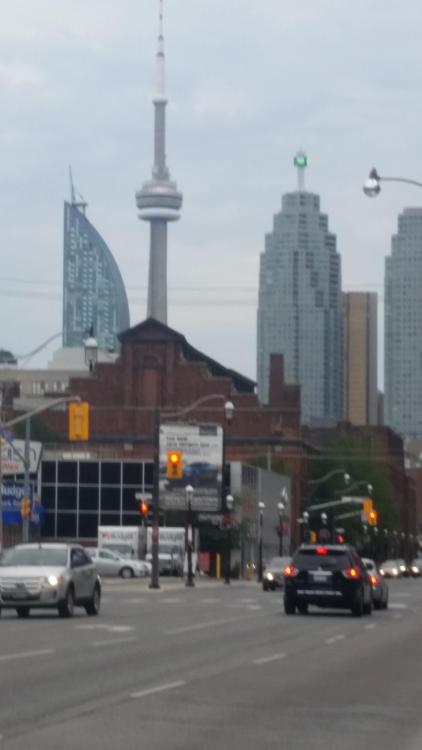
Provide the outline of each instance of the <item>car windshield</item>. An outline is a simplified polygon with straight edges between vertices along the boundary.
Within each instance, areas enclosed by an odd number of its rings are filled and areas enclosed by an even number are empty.
[[[67,563],[67,549],[39,547],[34,548],[14,548],[5,552],[1,562],[2,567],[13,566],[57,566],[64,567]]]
[[[318,554],[314,549],[308,550],[301,550],[293,557],[292,564],[300,570],[311,570],[319,568],[324,570],[345,569],[350,565],[350,559],[349,555],[346,551],[338,550],[332,550],[328,549],[322,554]]]

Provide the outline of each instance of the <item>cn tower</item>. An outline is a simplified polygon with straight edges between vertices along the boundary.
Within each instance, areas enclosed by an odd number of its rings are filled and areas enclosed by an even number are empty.
[[[176,183],[171,180],[169,170],[166,164],[166,128],[165,124],[167,99],[165,91],[165,66],[163,20],[163,0],[160,0],[159,11],[159,29],[157,54],[156,91],[153,99],[154,109],[154,161],[151,179],[144,183],[141,190],[136,193],[136,202],[140,219],[150,222],[150,245],[147,315],[167,325],[167,223],[179,219],[182,202],[182,194],[178,191]]]

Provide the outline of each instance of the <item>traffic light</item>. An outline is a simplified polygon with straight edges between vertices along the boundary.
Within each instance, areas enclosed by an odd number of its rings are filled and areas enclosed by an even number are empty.
[[[167,459],[166,474],[167,478],[172,479],[182,479],[183,475],[183,455],[181,451],[167,451]]]
[[[29,517],[31,513],[31,502],[30,498],[26,497],[23,497],[21,501],[21,515],[23,519],[25,519]]]
[[[316,531],[311,531],[313,530],[309,531],[309,542],[312,543],[316,543],[317,541],[317,535]]]
[[[370,498],[365,498],[363,501],[363,512],[366,516],[368,520],[369,519],[369,515],[373,510],[373,500]]]
[[[149,505],[145,501],[141,501],[140,503],[139,501],[139,511],[143,518],[147,518],[149,510]]]
[[[378,512],[374,509],[372,509],[368,514],[367,521],[368,519],[368,524],[373,527],[377,526],[378,520]]]
[[[89,402],[70,402],[68,409],[68,436],[70,441],[85,441],[89,440]]]

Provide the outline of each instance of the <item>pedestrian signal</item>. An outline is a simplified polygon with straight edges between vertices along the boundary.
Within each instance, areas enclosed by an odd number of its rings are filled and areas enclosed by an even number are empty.
[[[31,513],[31,502],[30,498],[26,497],[23,497],[21,503],[21,515],[24,519],[29,517]]]
[[[167,459],[166,474],[167,478],[172,479],[181,479],[183,476],[183,455],[181,451],[167,451]]]
[[[377,526],[378,520],[378,513],[376,510],[372,509],[369,513],[367,518],[368,522],[369,525],[373,527]]]

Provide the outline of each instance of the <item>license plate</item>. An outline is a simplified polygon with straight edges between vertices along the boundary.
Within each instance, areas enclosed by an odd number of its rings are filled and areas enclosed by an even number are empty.
[[[331,577],[331,573],[326,573],[328,574],[322,573],[314,573],[313,576],[313,581],[317,583],[327,583],[330,581]]]

